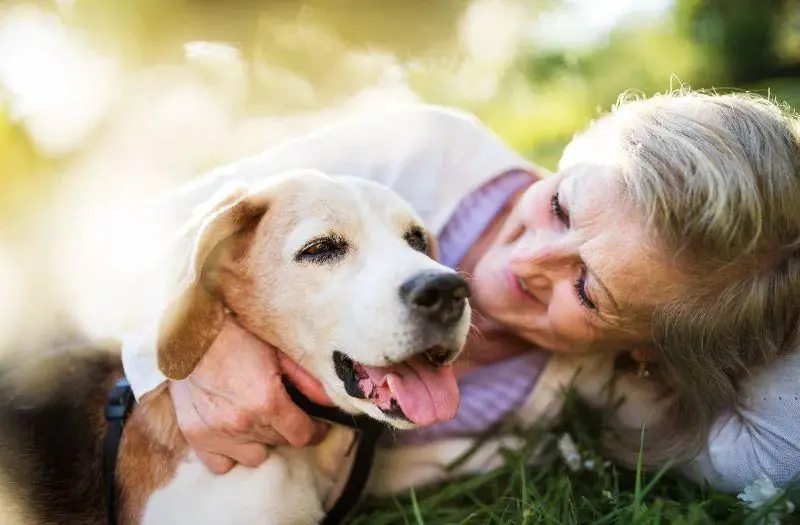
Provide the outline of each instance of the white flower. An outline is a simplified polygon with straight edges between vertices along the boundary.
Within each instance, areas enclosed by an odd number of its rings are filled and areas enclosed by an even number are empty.
[[[755,481],[744,488],[744,491],[737,496],[738,499],[744,502],[752,509],[756,509],[760,508],[774,499],[781,491],[774,484],[769,477],[762,473]]]
[[[745,503],[751,509],[756,510],[770,503],[783,494],[782,490],[776,487],[770,478],[763,473],[755,481],[744,488],[743,492],[736,497]],[[789,514],[794,511],[795,506],[790,500],[785,500],[783,508],[776,506],[775,511],[764,518],[764,522],[772,525],[776,525],[780,523],[780,516],[784,514]]]
[[[571,471],[576,472],[582,469],[582,465],[581,456],[573,439],[568,433],[564,433],[559,439],[557,444],[560,454]]]

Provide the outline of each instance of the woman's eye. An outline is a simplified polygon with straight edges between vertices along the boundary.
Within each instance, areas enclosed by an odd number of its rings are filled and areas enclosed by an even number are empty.
[[[569,226],[569,217],[568,215],[561,205],[559,199],[559,193],[555,192],[551,197],[550,201],[551,211],[553,215],[566,225]]]
[[[405,233],[404,239],[411,248],[417,251],[426,252],[428,248],[428,240],[424,231],[419,228],[414,228]]]
[[[345,255],[348,249],[347,243],[342,239],[338,237],[326,237],[311,241],[296,254],[295,260],[299,262],[325,263],[340,259]]]
[[[582,267],[581,273],[577,281],[575,282],[574,287],[580,304],[584,307],[591,310],[596,310],[597,308],[594,302],[590,299],[586,290],[586,268]]]

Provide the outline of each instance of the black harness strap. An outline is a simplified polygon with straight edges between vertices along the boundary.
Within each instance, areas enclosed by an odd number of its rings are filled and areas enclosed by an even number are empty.
[[[348,480],[339,497],[324,519],[321,525],[338,525],[342,523],[359,502],[363,493],[370,474],[377,444],[384,426],[379,422],[364,415],[353,416],[337,408],[322,406],[314,403],[305,396],[293,385],[285,381],[283,382],[293,402],[312,417],[325,420],[351,428],[358,431],[358,441],[353,462]]]
[[[292,400],[310,416],[354,429],[358,431],[358,443],[349,477],[341,494],[322,522],[323,525],[339,525],[345,520],[359,502],[369,477],[378,440],[383,429],[382,424],[364,415],[355,416],[333,407],[322,406],[312,402],[290,383],[283,381]],[[125,423],[135,405],[135,398],[129,383],[123,377],[113,388],[106,406],[105,413],[107,428],[104,445],[103,469],[107,494],[108,525],[117,525],[116,517],[118,494],[115,481],[116,465],[119,447]]]
[[[103,464],[103,472],[106,489],[108,524],[117,525],[117,504],[118,494],[115,480],[116,466],[119,447],[125,423],[135,405],[135,397],[127,379],[123,378],[116,383],[111,392],[105,408],[105,416],[107,427],[104,441]]]

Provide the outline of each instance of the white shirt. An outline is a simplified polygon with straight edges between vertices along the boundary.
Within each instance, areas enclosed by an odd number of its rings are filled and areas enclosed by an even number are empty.
[[[531,164],[504,144],[494,133],[468,114],[435,106],[420,106],[399,109],[346,121],[274,147],[263,154],[215,171],[184,187],[154,208],[166,222],[163,226],[165,231],[176,231],[191,216],[194,209],[208,199],[223,185],[234,180],[251,182],[292,169],[315,168],[330,174],[360,176],[389,186],[409,202],[436,235],[441,230],[460,201],[491,178],[513,169],[532,169]],[[800,353],[796,353],[777,364],[751,377],[744,387],[741,404],[735,411],[721,416],[712,429],[707,449],[684,472],[696,479],[705,479],[723,490],[739,490],[765,472],[776,484],[784,484],[800,473]],[[165,380],[156,365],[154,337],[156,322],[137,333],[123,338],[123,365],[138,398]],[[154,305],[153,316],[158,316],[160,305]]]
[[[492,132],[471,115],[445,108],[419,105],[353,119],[278,145],[262,154],[214,171],[181,189],[153,207],[153,213],[157,215],[163,232],[177,232],[198,207],[230,181],[254,182],[266,177],[295,169],[314,168],[331,175],[346,175],[362,177],[388,186],[409,202],[432,232],[437,235],[461,200],[494,176],[513,169],[532,169],[531,163],[509,148]],[[157,322],[153,322],[143,330],[123,337],[123,362],[127,376],[137,397],[153,389],[166,379],[157,368],[154,341]],[[156,250],[161,250],[169,235],[154,242]],[[157,318],[163,305],[154,305],[150,318]],[[159,275],[150,278],[170,283],[169,276]],[[174,268],[176,261],[169,261],[164,267]]]

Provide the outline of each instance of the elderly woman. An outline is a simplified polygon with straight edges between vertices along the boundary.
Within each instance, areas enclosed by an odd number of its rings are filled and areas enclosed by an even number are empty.
[[[644,461],[650,466],[676,459],[684,472],[727,490],[737,490],[764,473],[780,485],[800,474],[800,164],[800,137],[795,119],[765,99],[732,95],[719,96],[682,92],[622,104],[577,136],[566,149],[557,174],[548,176],[504,145],[493,133],[468,115],[432,106],[407,108],[347,122],[281,145],[261,155],[210,175],[172,198],[168,205],[178,222],[234,175],[248,182],[293,168],[317,168],[331,174],[358,175],[391,186],[412,204],[438,238],[443,262],[471,276],[475,332],[457,367],[463,402],[455,418],[407,437],[418,442],[458,433],[479,433],[515,411],[530,396],[552,356],[596,354],[616,363],[613,381],[623,388],[646,388],[657,393],[659,417],[646,434]],[[291,404],[279,379],[283,369],[313,400],[325,400],[318,384],[274,349],[230,321],[192,377],[171,385],[182,431],[208,467],[221,474],[238,462],[254,467],[268,458],[267,444],[310,442],[326,429]],[[152,336],[127,341],[123,352],[126,371],[138,396],[165,380],[156,368]],[[618,432],[607,443],[610,455],[629,462],[638,452],[640,430],[615,419]]]

